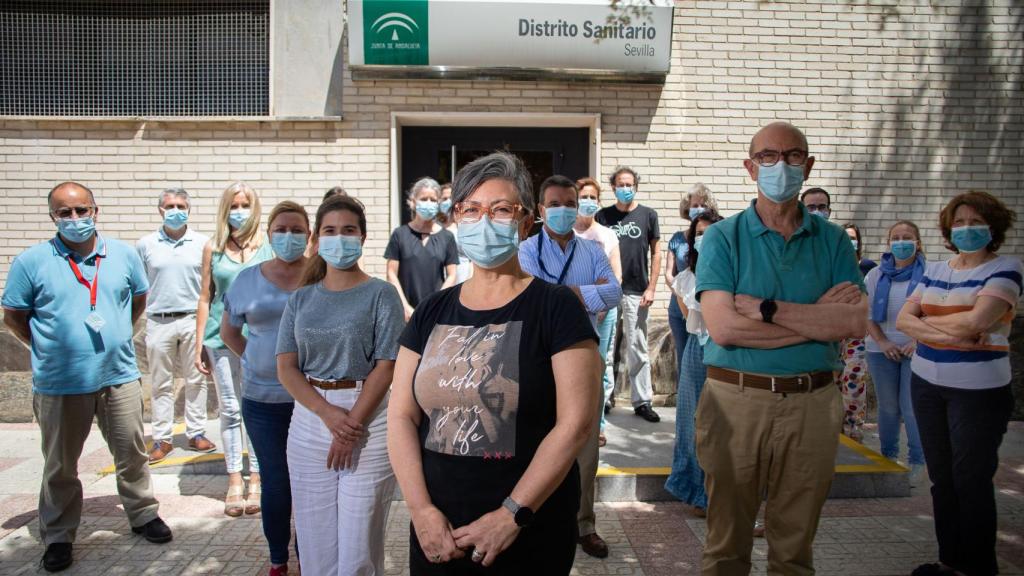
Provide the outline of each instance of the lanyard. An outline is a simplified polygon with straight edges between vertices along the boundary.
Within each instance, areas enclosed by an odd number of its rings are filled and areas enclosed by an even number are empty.
[[[96,270],[92,283],[86,281],[75,261],[69,255],[68,260],[69,264],[78,282],[90,290],[90,306],[92,311],[96,311],[97,293],[99,278],[99,269],[102,258],[96,255]]]
[[[579,242],[574,242],[571,249],[568,257],[559,276],[558,275],[556,284],[562,284],[567,274],[575,254],[576,247]],[[544,235],[543,231],[538,239],[538,253],[537,258],[538,264],[541,270],[547,277],[554,278],[555,276],[548,272],[544,264],[542,255],[543,253]]]

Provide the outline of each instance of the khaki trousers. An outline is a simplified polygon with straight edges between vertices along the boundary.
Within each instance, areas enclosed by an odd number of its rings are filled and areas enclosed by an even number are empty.
[[[56,396],[33,394],[33,409],[41,431],[44,466],[39,502],[40,535],[44,545],[59,542],[73,542],[80,522],[83,504],[83,488],[78,476],[78,463],[94,417],[115,461],[117,490],[132,527],[139,527],[158,517],[158,504],[153,495],[143,434],[141,382],[135,381],[119,385],[106,387],[94,393]]]
[[[189,439],[205,434],[208,395],[206,378],[196,367],[194,363],[196,340],[196,321],[194,313],[176,318],[149,317],[146,324],[146,346],[152,384],[151,405],[152,440],[172,442],[173,434],[175,399],[173,378],[176,371],[185,379],[184,392],[185,396],[184,417],[186,425],[186,435]]]
[[[814,574],[812,546],[822,508],[832,482],[843,412],[840,394],[835,386],[826,386],[809,393],[784,394],[750,388],[708,379],[698,404],[696,415],[696,450],[699,462],[706,473],[705,483],[708,495],[707,522],[708,533],[703,558],[703,575],[708,576],[748,575],[751,569],[752,529],[762,498],[767,495],[765,523],[768,546],[768,575],[802,576]]]

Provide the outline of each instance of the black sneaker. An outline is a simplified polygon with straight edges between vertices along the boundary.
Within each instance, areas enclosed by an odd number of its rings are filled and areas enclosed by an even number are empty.
[[[136,534],[142,534],[147,541],[158,544],[170,542],[173,537],[170,529],[163,520],[158,517],[140,527],[132,527],[132,532]]]
[[[634,408],[634,411],[636,415],[640,416],[649,422],[655,423],[660,421],[660,416],[647,404],[643,404]]]
[[[604,405],[604,414],[607,415],[609,414],[612,408],[612,407],[611,403],[607,402]]]
[[[50,544],[46,549],[42,559],[42,564],[44,569],[49,572],[55,572],[62,571],[70,567],[73,561],[72,548],[72,543],[63,542]]]

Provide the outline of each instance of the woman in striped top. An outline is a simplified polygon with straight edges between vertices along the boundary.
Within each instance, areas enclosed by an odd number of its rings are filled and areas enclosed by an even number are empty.
[[[932,488],[935,526],[941,564],[926,564],[913,571],[913,575],[944,574],[990,575],[998,572],[995,553],[996,519],[993,478],[998,466],[998,452],[1013,406],[1008,338],[1016,305],[1022,293],[1022,261],[1017,257],[996,255],[1017,215],[988,192],[971,191],[954,197],[940,214],[940,227],[948,248],[958,254],[950,260],[929,263],[922,279],[899,314],[896,328],[918,341],[912,364],[912,399]]]

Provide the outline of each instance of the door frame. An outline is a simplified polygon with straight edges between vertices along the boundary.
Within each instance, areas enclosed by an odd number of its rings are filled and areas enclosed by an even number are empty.
[[[401,164],[401,140],[402,128],[406,126],[497,127],[538,128],[589,128],[589,153],[588,166],[591,175],[597,175],[600,166],[601,122],[601,113],[502,113],[478,112],[392,112],[390,131],[390,175],[389,190],[390,218],[389,229],[397,227],[401,221],[401,182],[399,176]]]

